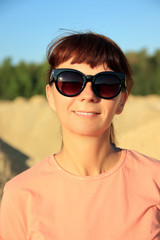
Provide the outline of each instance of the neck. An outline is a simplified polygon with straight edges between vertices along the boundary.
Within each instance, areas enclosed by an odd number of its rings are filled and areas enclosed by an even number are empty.
[[[63,132],[63,145],[62,149],[60,153],[56,155],[56,158],[60,165],[66,170],[74,174],[78,175],[87,176],[91,176],[103,173],[105,172],[115,165],[117,161],[117,150],[110,144],[109,135],[109,131],[106,131],[105,133],[97,137],[86,136],[74,134],[68,134],[65,132]]]

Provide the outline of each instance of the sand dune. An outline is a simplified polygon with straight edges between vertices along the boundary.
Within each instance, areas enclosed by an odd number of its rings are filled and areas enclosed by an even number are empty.
[[[22,98],[18,98],[13,101],[0,101],[0,136],[2,139],[29,156],[33,162],[30,161],[30,165],[40,160],[46,156],[59,150],[61,145],[61,132],[60,125],[55,113],[51,111],[45,98],[41,96],[37,96],[27,100]],[[114,122],[116,131],[118,145],[125,148],[134,149],[155,158],[160,159],[160,97],[158,96],[138,97],[130,96],[128,100],[123,113],[115,118]]]
[[[121,147],[127,148],[134,149],[155,158],[160,159],[160,97],[156,96],[140,97],[136,97],[130,96],[123,112],[121,115],[115,118],[115,124],[118,142]]]

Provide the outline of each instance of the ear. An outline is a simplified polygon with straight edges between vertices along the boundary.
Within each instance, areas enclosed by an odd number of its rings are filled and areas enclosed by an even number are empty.
[[[49,105],[52,110],[56,112],[55,104],[53,94],[53,85],[51,86],[48,84],[47,83],[46,90],[46,94],[48,102]]]
[[[123,110],[127,99],[128,97],[128,91],[124,91],[126,92],[122,92],[121,98],[118,106],[117,109],[116,113],[117,115],[122,113]]]

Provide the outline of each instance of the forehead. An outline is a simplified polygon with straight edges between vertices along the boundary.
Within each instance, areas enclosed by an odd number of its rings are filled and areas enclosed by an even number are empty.
[[[92,68],[89,64],[83,63],[72,63],[72,59],[69,60],[64,62],[60,64],[57,68],[69,68],[77,70],[81,72],[86,75],[94,75],[100,72],[107,71],[112,71],[109,67],[102,65],[103,64],[94,67]]]

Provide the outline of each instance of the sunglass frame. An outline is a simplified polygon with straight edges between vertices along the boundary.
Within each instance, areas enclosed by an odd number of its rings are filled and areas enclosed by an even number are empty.
[[[49,84],[51,85],[54,81],[56,86],[56,87],[59,93],[67,97],[73,97],[79,95],[84,89],[88,81],[92,83],[92,87],[95,94],[99,97],[103,99],[112,99],[119,95],[119,94],[122,90],[123,89],[127,90],[126,89],[125,77],[126,77],[124,73],[110,71],[106,71],[100,72],[95,75],[86,75],[79,71],[74,69],[66,68],[58,68],[52,70],[50,76],[50,80]],[[59,88],[58,83],[58,76],[64,72],[72,72],[80,74],[82,76],[83,82],[81,90],[75,94],[71,95],[66,94],[62,92]],[[116,94],[110,97],[105,97],[100,95],[96,89],[95,85],[95,81],[98,76],[102,74],[111,75],[117,76],[120,81],[119,84],[119,89],[116,93]]]

